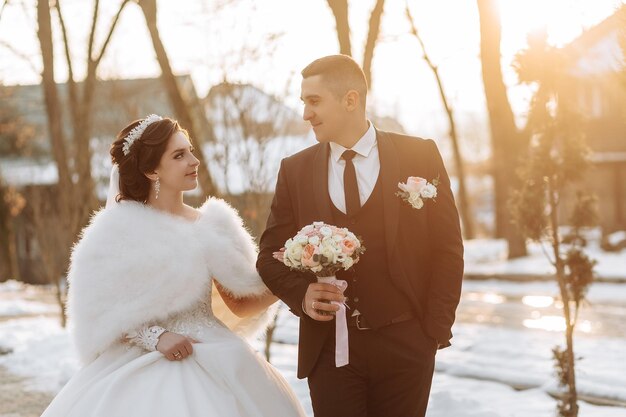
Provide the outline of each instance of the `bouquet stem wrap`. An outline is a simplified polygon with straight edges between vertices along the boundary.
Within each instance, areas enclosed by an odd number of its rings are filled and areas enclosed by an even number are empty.
[[[349,362],[349,349],[348,334],[346,310],[346,304],[335,301],[331,303],[339,307],[339,309],[336,313],[335,320],[335,337],[336,341],[335,352],[335,361],[336,367],[341,367],[347,365]],[[317,277],[317,281],[323,283],[328,283],[337,287],[343,292],[348,286],[347,282],[343,280],[337,280],[335,276],[330,276],[326,277]]]

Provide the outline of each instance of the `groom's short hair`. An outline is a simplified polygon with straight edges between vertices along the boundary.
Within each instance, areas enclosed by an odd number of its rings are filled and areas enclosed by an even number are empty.
[[[368,87],[366,78],[363,71],[356,61],[349,56],[345,55],[330,55],[315,60],[308,65],[302,70],[301,74],[303,78],[320,75],[324,82],[335,96],[340,100],[350,90],[355,90],[358,92],[364,106],[365,106]]]

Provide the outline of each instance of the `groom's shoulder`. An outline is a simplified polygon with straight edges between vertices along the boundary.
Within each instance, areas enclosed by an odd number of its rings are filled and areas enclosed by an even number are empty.
[[[383,135],[387,137],[398,147],[402,149],[412,149],[421,151],[428,148],[436,147],[435,142],[431,139],[426,139],[421,137],[408,135],[394,132],[378,131]]]
[[[317,143],[302,150],[283,159],[283,163],[291,165],[292,164],[299,164],[303,163],[307,161],[312,161],[321,149],[322,143]]]

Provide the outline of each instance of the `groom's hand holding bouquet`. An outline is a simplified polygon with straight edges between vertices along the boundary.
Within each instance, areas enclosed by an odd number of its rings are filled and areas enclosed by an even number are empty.
[[[305,272],[312,272],[317,278],[317,283],[310,284],[305,295],[302,306],[304,313],[316,321],[331,321],[338,312],[337,321],[337,332],[336,365],[342,366],[348,363],[347,352],[347,338],[345,297],[343,293],[347,287],[347,281],[337,280],[335,275],[338,270],[347,270],[357,263],[360,256],[365,250],[360,239],[347,229],[338,227],[320,222],[315,222],[301,229],[294,237],[287,240],[284,247],[278,252],[274,252],[274,257],[292,269]]]
[[[339,310],[339,306],[330,302],[344,303],[343,292],[348,284],[336,280],[335,273],[340,270],[347,270],[357,263],[361,254],[366,250],[361,241],[351,232],[347,229],[325,224],[321,222],[315,222],[300,230],[294,237],[286,241],[283,249],[279,252],[274,253],[274,257],[292,269],[307,272],[312,272],[317,278],[318,282],[310,285],[303,301],[303,309],[305,313],[315,320],[324,321],[332,320],[335,312]]]

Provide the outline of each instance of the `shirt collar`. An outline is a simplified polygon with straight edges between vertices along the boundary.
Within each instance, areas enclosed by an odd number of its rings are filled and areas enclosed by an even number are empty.
[[[359,155],[363,157],[368,157],[371,151],[377,143],[376,136],[376,132],[374,127],[372,123],[368,120],[369,128],[365,133],[357,142],[351,149]],[[331,156],[337,163],[341,158],[343,152],[348,149],[341,145],[331,141],[330,144]]]

